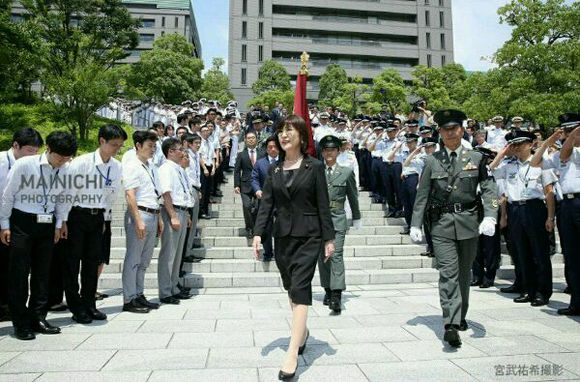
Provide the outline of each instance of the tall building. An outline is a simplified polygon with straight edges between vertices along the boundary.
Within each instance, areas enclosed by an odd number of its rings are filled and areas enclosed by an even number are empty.
[[[201,58],[201,45],[193,11],[192,0],[121,0],[129,11],[133,18],[142,18],[142,24],[139,30],[140,42],[138,47],[130,52],[130,56],[121,61],[123,63],[133,63],[138,61],[143,51],[152,49],[154,40],[166,34],[177,33],[186,37],[190,43],[194,45],[193,56]],[[19,2],[15,1],[12,10],[12,19],[16,21],[20,19],[25,10]]]
[[[294,80],[299,69],[301,52],[307,51],[310,56],[309,98],[316,99],[318,95],[318,81],[328,64],[335,63],[345,68],[349,76],[360,76],[368,83],[385,68],[393,68],[399,71],[405,80],[410,80],[413,66],[420,64],[437,67],[453,62],[453,46],[451,0],[230,0],[229,59],[229,75],[233,92],[243,108],[253,95],[251,85],[258,77],[258,71],[264,60],[273,59],[283,64]]]

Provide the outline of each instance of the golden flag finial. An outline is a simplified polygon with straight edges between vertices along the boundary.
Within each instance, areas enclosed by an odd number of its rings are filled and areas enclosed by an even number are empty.
[[[301,61],[300,74],[304,75],[308,75],[308,65],[309,57],[310,57],[307,52],[304,51],[301,55],[300,57]]]

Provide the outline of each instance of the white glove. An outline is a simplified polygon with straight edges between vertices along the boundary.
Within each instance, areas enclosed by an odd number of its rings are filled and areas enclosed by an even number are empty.
[[[496,219],[491,217],[485,217],[481,223],[480,224],[479,229],[479,233],[488,236],[494,236],[496,227]]]
[[[423,236],[421,228],[415,227],[411,227],[410,232],[410,237],[412,241],[417,242],[422,242],[423,238]]]
[[[354,230],[358,230],[362,228],[362,221],[361,219],[357,219],[352,221]]]

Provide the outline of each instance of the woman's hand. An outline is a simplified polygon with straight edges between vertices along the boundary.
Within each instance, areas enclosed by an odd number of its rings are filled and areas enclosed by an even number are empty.
[[[334,253],[335,249],[334,241],[330,240],[332,241],[327,241],[325,244],[325,257],[324,261],[325,263],[331,258]]]
[[[254,236],[253,241],[252,248],[253,246],[254,256],[255,260],[259,260],[260,256],[261,242],[261,237],[259,236]]]

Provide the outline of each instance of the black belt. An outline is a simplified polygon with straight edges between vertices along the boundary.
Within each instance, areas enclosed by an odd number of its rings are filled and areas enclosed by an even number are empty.
[[[543,205],[544,201],[540,199],[528,199],[530,200],[525,200],[515,201],[509,202],[510,205],[514,205],[519,206],[528,204],[541,203],[542,203]]]
[[[140,210],[149,213],[153,214],[157,214],[159,213],[159,209],[148,208],[146,207],[141,206],[137,206],[138,210]]]
[[[190,209],[187,207],[175,205],[173,205],[173,208],[179,210],[183,211],[187,211]]]
[[[416,173],[410,173],[412,174],[404,175],[405,179],[406,178],[414,176],[418,176],[418,174]]]
[[[580,193],[566,193],[568,194],[563,194],[563,198],[564,200],[568,200],[573,199],[580,198]]]
[[[478,205],[477,200],[469,203],[458,203],[431,205],[430,209],[435,212],[440,214],[449,213],[459,213],[473,208]]]
[[[101,208],[86,208],[78,206],[73,206],[72,209],[73,210],[80,212],[86,213],[92,215],[97,215],[100,213],[104,213],[105,211],[105,209]]]

